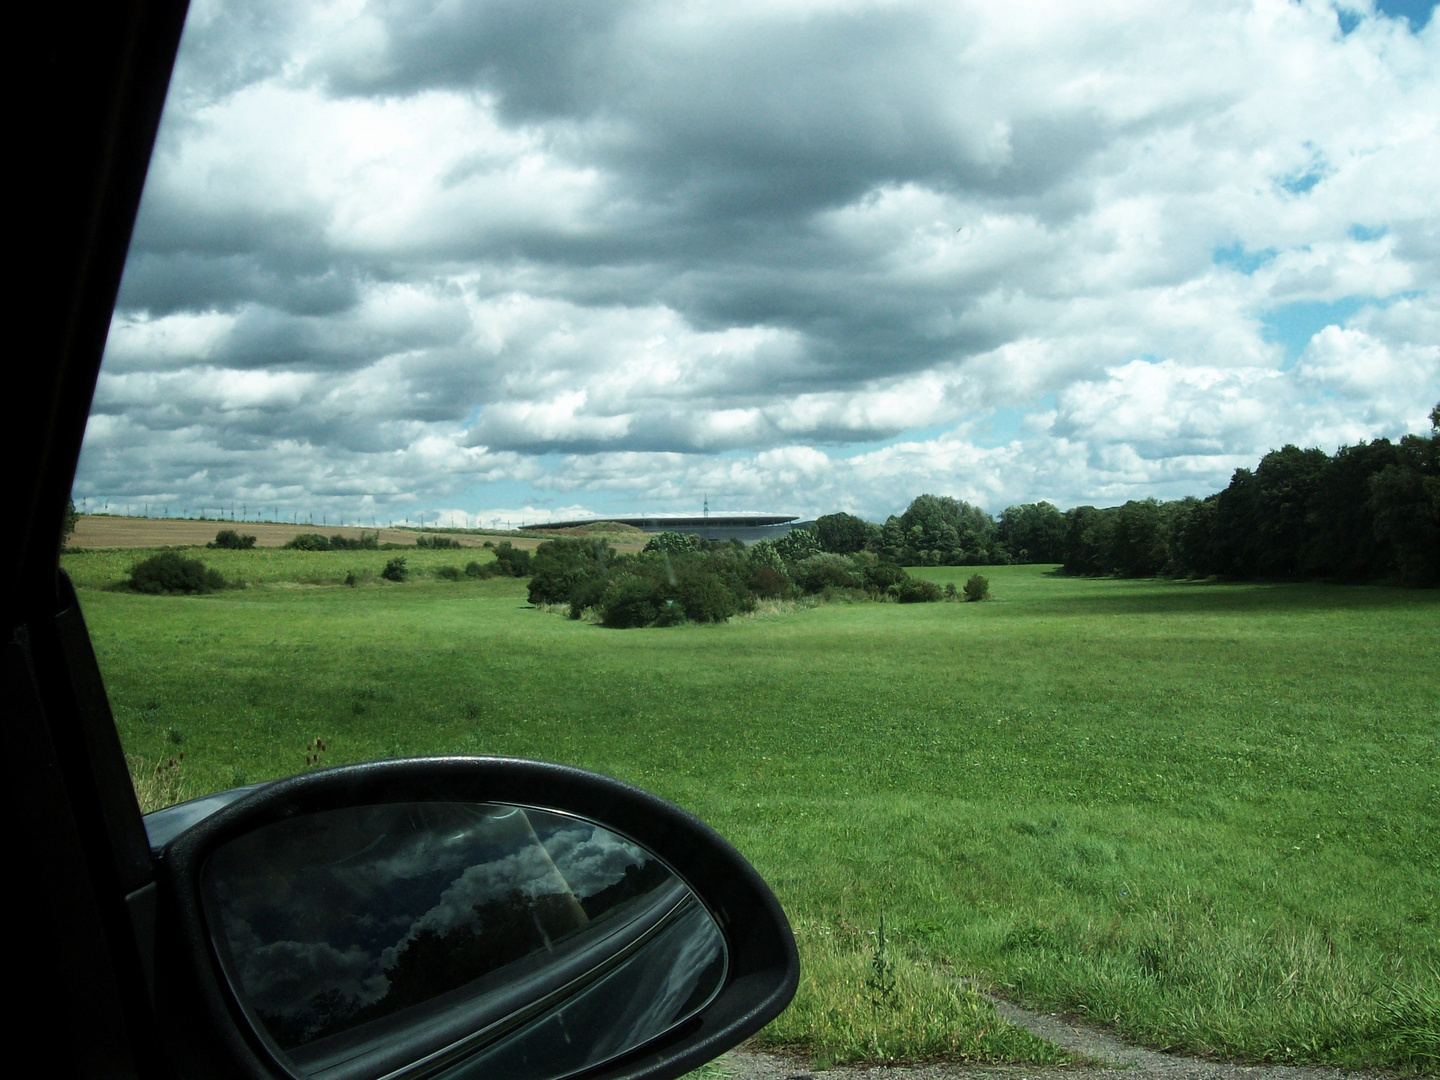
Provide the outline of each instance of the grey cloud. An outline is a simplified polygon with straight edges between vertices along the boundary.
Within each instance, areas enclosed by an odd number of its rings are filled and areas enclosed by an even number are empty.
[[[121,307],[160,315],[204,308],[231,310],[248,303],[257,303],[295,315],[332,315],[351,309],[358,300],[360,277],[355,267],[326,265],[308,273],[300,267],[277,265],[277,261],[249,252],[239,254],[165,253],[140,248],[128,262],[117,304]]]

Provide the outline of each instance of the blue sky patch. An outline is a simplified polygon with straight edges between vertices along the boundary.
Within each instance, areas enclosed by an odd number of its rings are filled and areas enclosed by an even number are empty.
[[[908,429],[890,438],[857,442],[848,442],[844,444],[844,457],[848,459],[860,456],[903,443],[922,442],[937,438],[954,430],[958,426],[952,422],[920,428]]]
[[[1388,232],[1388,226],[1377,226],[1373,227],[1356,224],[1351,226],[1348,231],[1348,235],[1354,240],[1362,242],[1371,242],[1385,236]]]
[[[1303,194],[1308,192],[1318,184],[1325,174],[1323,163],[1317,161],[1304,171],[1293,173],[1286,177],[1278,178],[1277,183],[1282,189],[1293,194]]]
[[[1346,297],[1333,302],[1313,301],[1299,301],[1272,308],[1262,316],[1264,340],[1284,345],[1287,353],[1286,369],[1292,365],[1315,334],[1328,325],[1341,325],[1357,311],[1368,303],[1374,303],[1373,299],[1358,297]]]
[[[1376,7],[1378,12],[1393,18],[1405,17],[1409,23],[1412,31],[1420,31],[1427,24],[1437,4],[1437,0],[1377,0]],[[1342,28],[1345,13],[1341,12]]]
[[[1253,274],[1257,269],[1273,260],[1278,253],[1274,248],[1268,248],[1257,251],[1247,251],[1242,244],[1238,242],[1227,247],[1215,249],[1212,253],[1212,261],[1217,265],[1232,267],[1247,275]]]

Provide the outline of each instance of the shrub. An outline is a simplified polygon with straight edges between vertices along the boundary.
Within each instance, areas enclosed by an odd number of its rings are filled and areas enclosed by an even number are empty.
[[[495,562],[490,573],[514,577],[528,577],[532,571],[532,556],[528,549],[514,547],[507,539],[494,546]]]
[[[129,585],[134,591],[151,594],[174,593],[198,594],[211,592],[225,587],[226,581],[219,572],[208,568],[199,560],[186,558],[172,551],[167,551],[137,563],[131,568]]]
[[[966,602],[975,602],[984,600],[989,597],[989,583],[987,578],[977,573],[972,575],[965,583],[963,590]]]
[[[865,586],[864,574],[848,556],[830,553],[819,553],[797,562],[793,565],[793,577],[797,586],[805,593],[816,593],[828,588],[859,589]]]
[[[455,566],[441,566],[436,569],[435,573],[437,578],[448,581],[459,581],[462,576],[462,572],[460,568]]]
[[[865,574],[867,585],[873,589],[884,591],[908,579],[908,575],[904,569],[894,562],[882,561],[867,569]]]
[[[775,543],[767,539],[762,539],[750,547],[746,555],[748,562],[753,566],[765,566],[783,574],[785,569],[784,561],[777,549]]]
[[[246,550],[253,549],[257,539],[254,535],[242,534],[232,529],[225,529],[218,532],[214,540],[207,544],[207,548],[234,550]]]
[[[697,569],[684,575],[679,582],[679,601],[687,618],[697,622],[723,622],[736,612],[736,598],[715,573]]]
[[[783,573],[766,565],[751,566],[746,585],[754,595],[762,599],[787,599],[793,592],[792,583]]]
[[[536,549],[532,562],[532,576],[527,592],[530,603],[572,603],[585,584],[603,580],[608,566],[614,562],[615,553],[604,540],[591,541],[567,538],[546,541]],[[592,601],[582,606],[592,606]]]
[[[288,549],[307,551],[326,551],[331,550],[331,543],[329,539],[319,533],[299,533],[283,546]]]
[[[473,560],[466,564],[464,571],[465,576],[477,579],[484,578],[490,576],[486,567],[477,561]]]
[[[396,557],[388,560],[381,574],[382,578],[395,582],[404,582],[408,576],[408,571],[405,557]]]
[[[368,534],[363,532],[356,538],[348,538],[340,534],[332,535],[329,539],[329,550],[376,550],[379,546],[379,536],[378,532]]]
[[[451,537],[438,535],[434,536],[420,535],[416,540],[416,547],[423,549],[457,549],[461,547],[459,541]]]
[[[643,549],[644,552],[664,552],[668,554],[680,554],[697,550],[704,545],[698,536],[670,531],[664,531],[655,535],[648,541]]]
[[[943,592],[939,584],[925,579],[908,577],[890,588],[890,593],[899,603],[937,602],[943,598]]]
[[[667,614],[677,606],[673,599],[660,596],[657,584],[637,575],[625,574],[614,579],[606,590],[598,605],[603,625],[614,628],[631,628],[647,626],[657,621],[665,608]]]

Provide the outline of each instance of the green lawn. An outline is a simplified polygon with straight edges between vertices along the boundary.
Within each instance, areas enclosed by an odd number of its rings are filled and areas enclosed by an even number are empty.
[[[509,580],[297,589],[266,585],[200,598],[145,597],[98,589],[119,575],[99,554],[65,556],[77,581],[127,750],[152,764],[183,749],[188,794],[298,771],[315,736],[327,741],[326,764],[435,751],[511,754],[569,762],[631,780],[691,809],[729,836],[772,883],[796,926],[808,972],[800,998],[767,1036],[830,1060],[903,1058],[1044,1059],[1043,1045],[1014,1036],[953,979],[967,975],[1026,1004],[1082,1011],[1147,1044],[1248,1060],[1316,1061],[1430,1072],[1440,1069],[1440,593],[1360,587],[1231,585],[1067,579],[1036,567],[990,568],[993,603],[839,604],[715,626],[617,632],[526,608],[524,582]],[[902,982],[901,1004],[878,1005],[865,985],[882,911]],[[216,567],[252,582],[280,581],[286,552],[202,553]],[[336,581],[370,552],[306,555],[309,581]],[[473,553],[427,552],[414,565],[463,564]],[[971,569],[916,571],[959,586]]]

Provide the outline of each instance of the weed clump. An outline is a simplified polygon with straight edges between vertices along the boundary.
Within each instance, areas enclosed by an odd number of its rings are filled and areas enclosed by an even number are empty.
[[[150,594],[180,593],[187,594],[203,594],[225,588],[227,583],[218,571],[208,568],[199,560],[186,558],[173,551],[166,551],[131,566],[128,585],[133,591]]]
[[[442,580],[451,581],[459,581],[462,576],[462,570],[458,567],[451,565],[438,567],[435,571],[436,577]]]
[[[802,959],[801,985],[791,1006],[758,1036],[761,1046],[808,1051],[817,1070],[846,1063],[891,1063],[942,1060],[973,1063],[1033,1062],[1039,1064],[1066,1064],[1071,1055],[999,1018],[991,1002],[925,960],[911,959],[888,939],[888,925],[868,944],[835,928],[802,922],[795,928]]]
[[[127,755],[127,761],[136,797],[142,813],[150,813],[175,803],[182,802],[192,797],[192,791],[183,774],[184,752],[176,756],[162,758],[152,767],[146,758],[136,755]]]
[[[409,575],[405,558],[397,556],[388,560],[381,573],[381,577],[391,582],[404,582]]]

